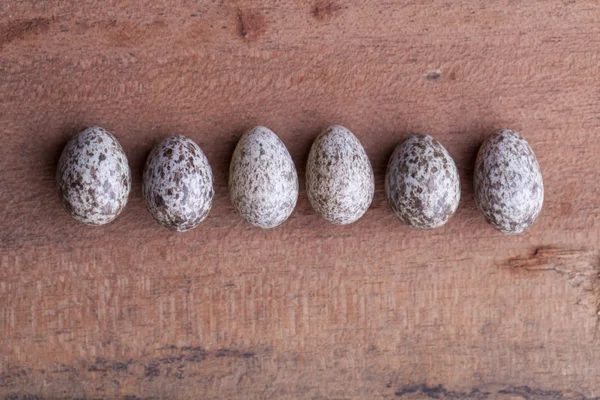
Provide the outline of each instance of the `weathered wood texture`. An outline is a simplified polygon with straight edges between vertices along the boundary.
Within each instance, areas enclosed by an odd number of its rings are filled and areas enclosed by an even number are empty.
[[[587,398],[600,396],[599,292],[595,279],[600,265],[600,135],[600,4],[595,1],[415,1],[337,0],[313,3],[296,0],[183,1],[5,0],[0,3],[0,303],[0,396],[59,398],[218,398]],[[305,162],[311,142],[323,127],[332,123],[347,125],[362,140],[376,171],[376,201],[363,219],[351,226],[329,226],[311,210],[302,187],[297,208],[286,224],[269,232],[252,228],[235,215],[227,196],[227,167],[237,139],[251,126],[262,123],[277,132],[289,148],[304,185]],[[477,148],[488,131],[504,126],[522,131],[536,152],[545,178],[546,199],[540,219],[525,235],[507,237],[488,227],[475,208],[472,193],[472,169]],[[60,150],[70,135],[90,125],[103,125],[117,136],[127,152],[135,176],[128,207],[114,223],[96,229],[79,225],[60,208],[53,177]],[[427,232],[412,231],[395,218],[384,199],[382,178],[393,147],[411,131],[427,132],[441,141],[456,160],[462,179],[462,200],[457,214],[443,229]],[[187,134],[200,144],[214,167],[217,195],[209,218],[197,229],[184,234],[171,233],[154,223],[142,202],[140,183],[142,164],[151,147],[167,134]]]

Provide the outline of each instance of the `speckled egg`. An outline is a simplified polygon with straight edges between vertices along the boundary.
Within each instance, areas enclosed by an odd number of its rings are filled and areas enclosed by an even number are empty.
[[[147,208],[155,219],[163,226],[173,231],[182,232],[189,230],[195,227],[206,218],[211,208],[214,193],[212,171],[207,158],[195,142],[184,136],[169,136],[156,146],[149,155],[144,168],[142,189]]]
[[[507,234],[520,234],[533,224],[542,209],[544,194],[542,175],[535,155],[528,143],[519,133],[508,129],[504,129],[489,136],[482,145],[478,153],[475,166],[474,183],[474,193],[477,206],[491,226]]]
[[[71,138],[63,150],[58,164],[56,177],[58,186],[58,192],[62,203],[67,212],[79,222],[90,225],[102,225],[113,221],[125,207],[131,187],[131,174],[126,155],[123,149],[116,139],[105,129],[98,127],[90,127]]]
[[[387,198],[396,216],[403,222],[416,229],[432,229],[444,225],[451,217],[457,209],[460,198],[460,184],[458,172],[455,163],[446,150],[437,140],[427,135],[413,135],[405,141],[397,146],[389,161],[385,181],[385,189]]]
[[[289,217],[295,207],[298,196],[298,176],[292,159],[286,147],[276,134],[266,127],[258,126],[243,134],[234,151],[230,166],[229,187],[231,201],[235,209],[246,221],[255,226],[263,228],[271,228],[279,225]]]
[[[313,208],[324,218],[328,221],[335,224],[348,224],[356,221],[367,211],[373,199],[374,193],[374,179],[372,167],[367,155],[361,143],[351,131],[342,126],[330,126],[317,137],[310,150],[306,168],[306,188],[309,201]]]

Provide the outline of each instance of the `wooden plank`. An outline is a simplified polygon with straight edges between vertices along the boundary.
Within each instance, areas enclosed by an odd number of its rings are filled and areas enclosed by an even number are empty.
[[[321,2],[248,0],[187,3],[170,0],[105,2],[5,0],[0,6],[0,125],[3,139],[0,179],[0,396],[59,398],[445,398],[599,398],[598,295],[600,187],[598,163],[600,6],[596,1],[431,1],[421,2],[338,0]],[[475,208],[472,193],[473,162],[479,145],[487,133],[502,126],[519,130],[528,138],[538,157],[545,180],[546,199],[540,220],[524,235],[509,238],[488,227]],[[79,226],[61,208],[54,187],[55,164],[68,136],[90,125],[103,125],[118,137],[129,157],[135,181],[128,207],[114,223],[98,228]],[[383,178],[390,151],[413,130],[432,134],[448,148],[461,173],[462,201],[456,216],[444,228],[426,232],[411,231],[394,217],[383,196]],[[297,164],[302,188],[296,211],[282,227],[267,232],[251,228],[236,216],[227,198],[227,169],[236,141],[245,130],[260,123],[279,133]],[[141,201],[141,169],[151,147],[167,134],[186,134],[199,142],[214,168],[216,194],[213,211],[199,228],[184,234],[170,233],[153,222]],[[357,224],[341,227],[328,225],[311,210],[303,190],[305,161],[312,141],[323,127],[333,123],[346,125],[362,140],[376,171],[376,194],[372,208]]]

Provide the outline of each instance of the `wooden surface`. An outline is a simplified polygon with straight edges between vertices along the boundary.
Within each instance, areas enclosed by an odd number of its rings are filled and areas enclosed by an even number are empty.
[[[407,398],[578,399],[600,397],[599,287],[596,278],[600,264],[600,135],[600,4],[595,1],[460,1],[256,0],[189,2],[178,1],[5,0],[0,3],[0,277],[0,396],[15,398]],[[472,201],[472,170],[477,149],[487,132],[502,127],[518,129],[528,138],[540,161],[547,195],[540,219],[526,234],[512,238],[488,228]],[[128,205],[116,222],[97,229],[79,225],[60,208],[53,178],[58,157],[69,136],[90,125],[101,125],[115,134],[128,154],[135,181]],[[394,217],[382,193],[386,162],[395,145],[413,130],[432,134],[448,148],[461,173],[462,201],[454,218],[444,228],[426,232],[412,231]],[[260,123],[276,131],[290,150],[300,175],[301,191],[296,211],[284,225],[268,232],[252,228],[235,215],[227,196],[227,169],[236,141],[245,130]],[[140,184],[142,165],[152,146],[167,134],[185,134],[196,140],[207,154],[215,174],[216,192],[213,211],[200,227],[183,235],[158,227],[144,207]],[[310,209],[303,187],[305,162],[312,141],[324,126],[341,123],[357,134],[369,154],[376,174],[376,199],[365,217],[351,226],[329,226]]]

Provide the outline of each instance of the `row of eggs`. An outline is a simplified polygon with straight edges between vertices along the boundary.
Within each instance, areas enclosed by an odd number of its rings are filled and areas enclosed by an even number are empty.
[[[99,127],[91,127],[71,138],[62,152],[57,169],[58,190],[63,206],[79,222],[90,225],[101,225],[113,221],[125,207],[131,187],[131,174],[125,152],[113,135]],[[477,206],[491,226],[507,234],[521,233],[533,223],[541,211],[543,200],[543,182],[537,159],[526,140],[517,132],[505,129],[489,136],[480,148],[475,165],[474,189]],[[413,135],[396,147],[389,161],[385,181],[386,196],[396,216],[403,222],[416,229],[432,229],[444,225],[456,211],[460,198],[459,174],[451,156],[437,140],[427,135]],[[296,205],[299,189],[297,172],[288,150],[276,134],[267,128],[258,125],[244,134],[237,144],[230,164],[229,179],[230,198],[235,210],[249,223],[260,228],[272,228],[279,225],[289,217]],[[174,231],[182,232],[194,228],[206,218],[211,208],[214,193],[212,172],[207,158],[195,142],[185,136],[169,136],[152,149],[145,164],[142,186],[144,200],[149,211],[160,224]],[[329,126],[317,137],[310,150],[306,171],[306,191],[310,204],[325,219],[334,224],[349,224],[359,219],[369,208],[374,196],[374,178],[372,166],[364,149],[357,137],[344,126]]]

